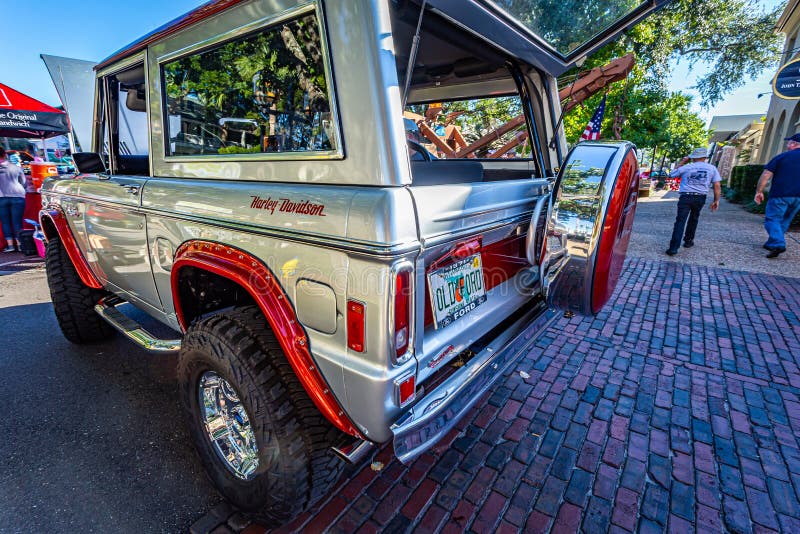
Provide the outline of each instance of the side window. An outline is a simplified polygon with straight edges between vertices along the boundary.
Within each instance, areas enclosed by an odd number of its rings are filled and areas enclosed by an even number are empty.
[[[166,156],[189,155],[324,152],[337,150],[336,135],[319,26],[315,15],[309,14],[210,49],[164,63],[162,67],[163,93],[165,97],[165,128],[167,132]]]
[[[409,105],[403,115],[410,147],[412,160],[423,159],[423,155],[417,154],[421,146],[437,159],[456,159],[467,158],[490,159],[529,159],[532,153],[520,98],[516,95],[499,97],[481,97],[465,100]]]
[[[140,175],[149,175],[149,154],[145,75],[143,63],[103,78],[101,101],[103,105],[103,135],[100,153],[110,157],[112,172],[117,174]]]

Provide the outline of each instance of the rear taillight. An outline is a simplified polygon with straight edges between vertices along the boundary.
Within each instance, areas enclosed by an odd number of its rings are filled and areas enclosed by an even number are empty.
[[[395,383],[397,388],[398,402],[399,406],[403,407],[415,399],[416,393],[415,376],[412,374],[401,379]]]
[[[394,304],[394,344],[397,358],[402,357],[408,350],[410,335],[410,310],[411,302],[410,271],[407,270],[396,273],[395,281]]]
[[[364,352],[365,348],[365,308],[364,304],[350,299],[347,304],[347,337],[348,347],[352,350],[358,352]]]

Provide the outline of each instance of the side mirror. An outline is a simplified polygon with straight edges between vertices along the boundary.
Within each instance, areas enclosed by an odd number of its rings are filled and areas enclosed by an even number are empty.
[[[108,173],[107,168],[102,158],[99,154],[92,152],[77,152],[72,154],[74,163],[79,173],[84,174]]]

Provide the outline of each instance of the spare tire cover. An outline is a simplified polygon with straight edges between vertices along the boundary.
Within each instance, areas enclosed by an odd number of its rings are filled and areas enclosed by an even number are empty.
[[[545,232],[546,250],[542,266],[543,285],[549,305],[557,309],[588,315],[596,315],[609,300],[619,279],[630,239],[638,194],[639,176],[635,147],[627,142],[587,142],[578,144],[569,154],[556,181],[551,199]]]

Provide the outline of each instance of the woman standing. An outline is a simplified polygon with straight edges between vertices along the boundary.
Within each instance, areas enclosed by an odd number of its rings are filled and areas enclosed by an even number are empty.
[[[22,227],[22,221],[25,207],[26,181],[24,174],[21,168],[7,161],[5,150],[0,146],[0,223],[2,223],[2,230],[7,242],[6,248],[1,252],[12,252],[19,249],[19,233]]]

